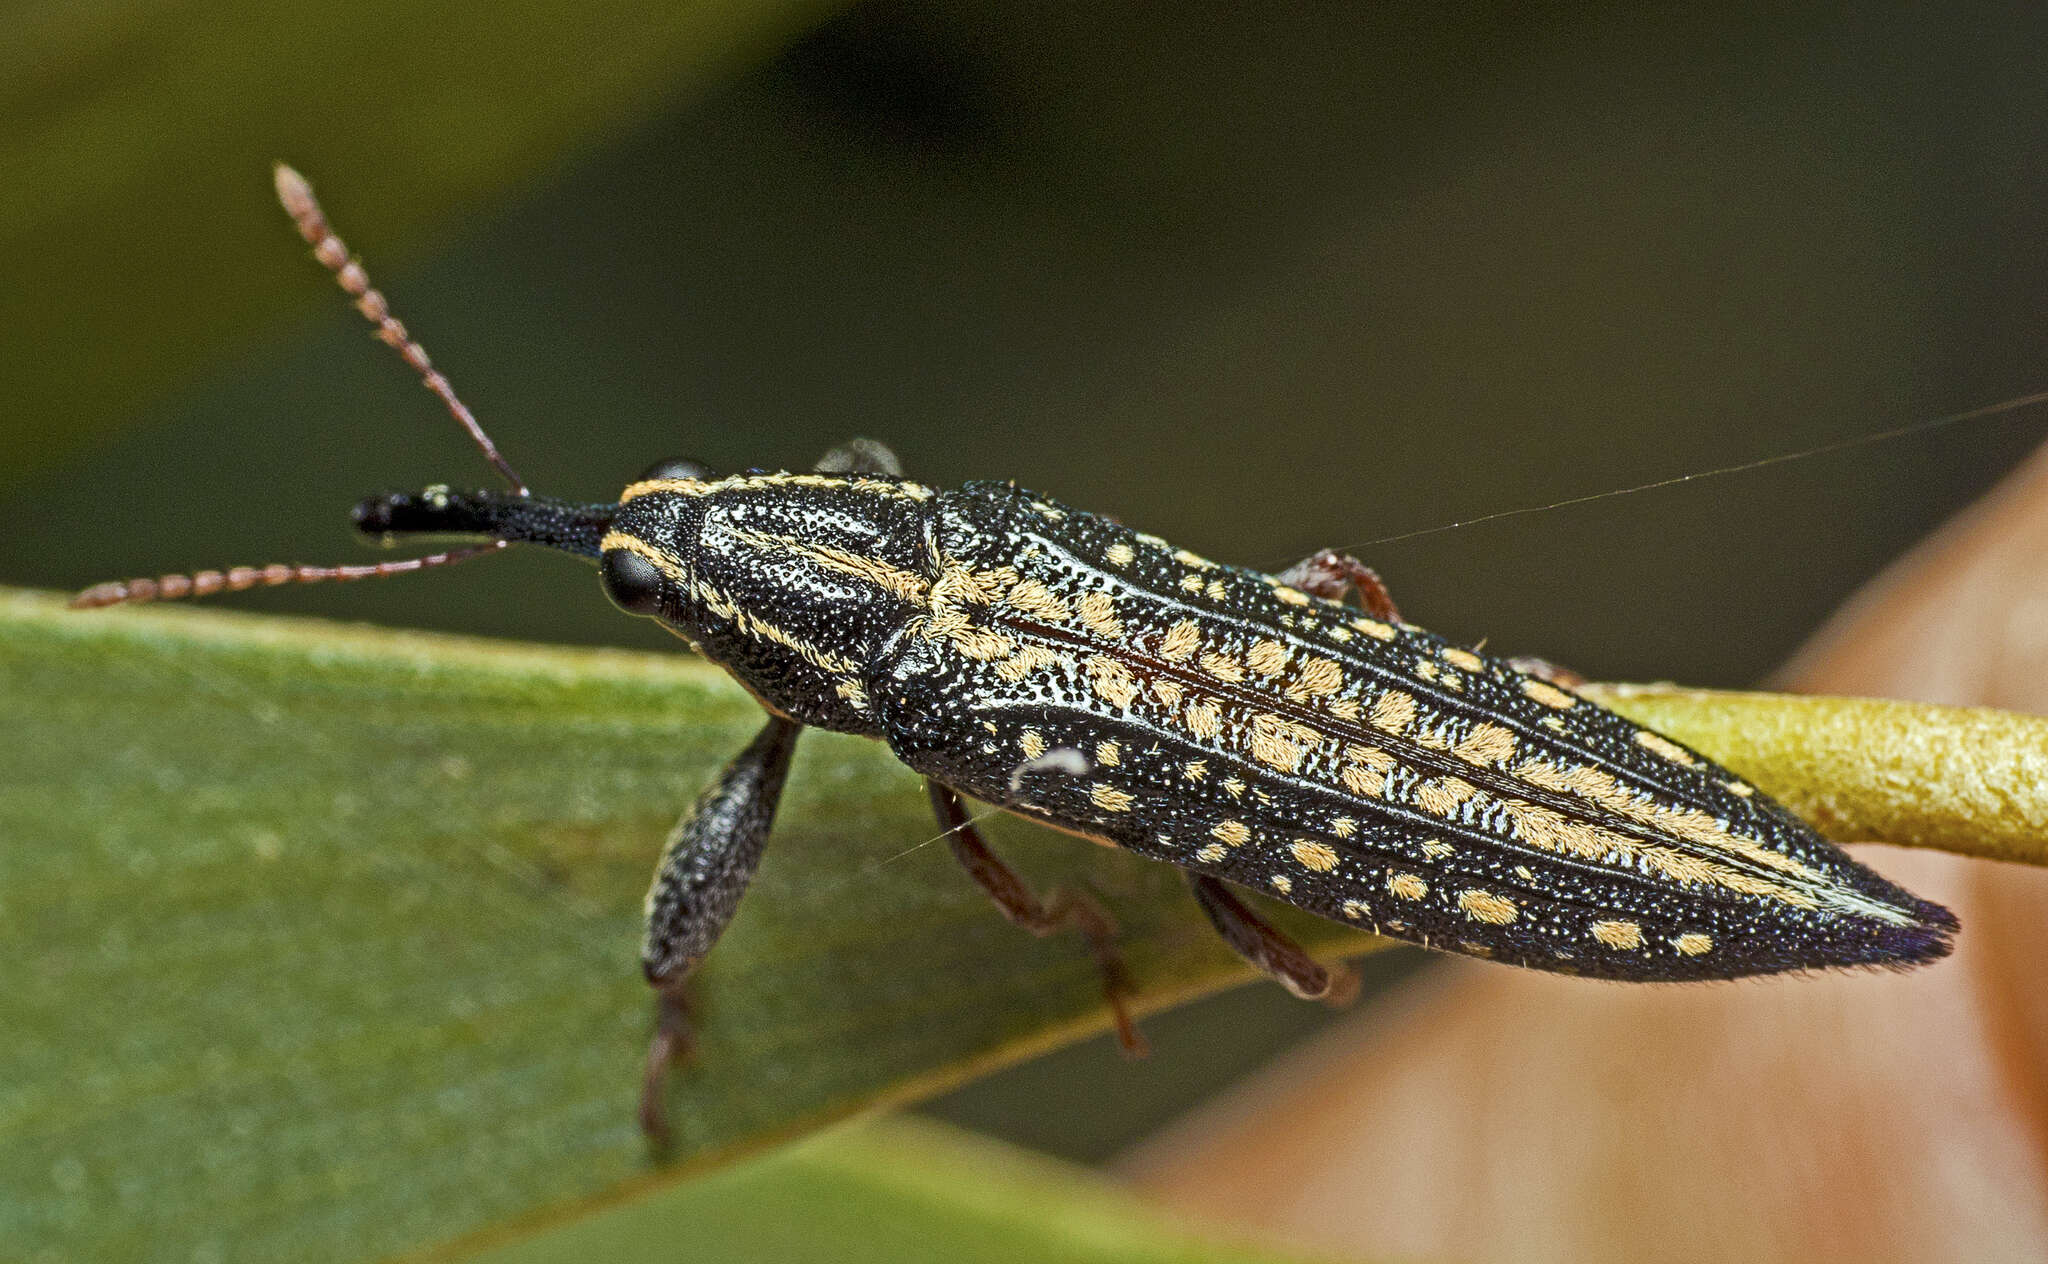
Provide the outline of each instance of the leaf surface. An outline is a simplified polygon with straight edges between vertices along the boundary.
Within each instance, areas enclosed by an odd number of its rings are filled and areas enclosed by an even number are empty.
[[[73,613],[39,594],[0,599],[0,722],[17,744],[0,766],[0,951],[13,966],[0,1011],[0,1240],[84,1258],[367,1259],[412,1250],[648,1180],[652,1165],[633,1118],[651,1005],[635,961],[639,900],[664,832],[719,763],[747,741],[762,713],[718,672],[683,656],[553,650],[192,610]],[[1071,936],[1038,941],[1008,925],[951,861],[916,782],[878,743],[809,733],[756,886],[699,981],[699,1062],[671,1087],[681,1172],[878,1104],[918,1096],[1100,1029],[1105,1021],[1093,960]],[[1246,971],[1211,934],[1171,869],[1005,819],[990,822],[993,839],[1038,883],[1085,877],[1117,913],[1134,971],[1152,1008],[1244,979]],[[1377,942],[1312,917],[1285,921],[1323,951]]]
[[[918,785],[877,742],[807,734],[773,842],[751,895],[699,981],[700,1060],[671,1087],[681,1162],[661,1169],[640,1142],[632,1112],[651,1008],[634,960],[640,895],[664,831],[717,766],[758,727],[760,710],[718,672],[685,656],[561,650],[195,610],[69,613],[51,596],[0,592],[0,721],[13,743],[0,768],[0,950],[12,965],[0,1017],[0,1241],[84,1258],[365,1259],[424,1249],[602,1200],[639,1197],[674,1177],[884,1102],[910,1100],[1105,1026],[1093,961],[1069,935],[1038,941],[1006,924],[938,846]],[[1932,845],[2008,859],[2043,860],[2048,722],[2016,715],[1889,703],[1598,686],[1588,691],[1725,761],[1841,837]],[[1041,886],[1084,878],[1116,913],[1146,1007],[1156,1008],[1248,977],[1208,930],[1171,869],[998,817],[988,823],[996,844]],[[1282,914],[1281,923],[1322,953],[1365,950],[1379,942],[1319,919]]]
[[[613,1264],[669,1264],[680,1257],[696,1261],[776,1261],[780,1264],[961,1264],[1044,1264],[1277,1264],[1302,1257],[1231,1243],[1206,1226],[1198,1237],[1095,1173],[928,1121],[898,1116],[835,1132],[523,1240],[470,1253],[451,1253],[468,1264],[529,1264],[598,1260]]]

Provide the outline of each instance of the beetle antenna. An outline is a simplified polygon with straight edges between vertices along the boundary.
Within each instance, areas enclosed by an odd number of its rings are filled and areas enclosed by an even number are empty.
[[[425,387],[439,398],[480,449],[488,462],[502,475],[518,495],[528,495],[529,488],[510,465],[441,372],[434,368],[426,351],[391,312],[382,292],[373,287],[359,260],[351,256],[344,242],[333,232],[307,181],[296,170],[280,161],[274,171],[277,196],[319,262],[331,271],[343,290],[355,299],[356,309],[376,327],[376,337],[395,350],[419,374]]]
[[[220,592],[298,584],[357,581],[446,566],[507,547],[503,540],[439,553],[373,564],[325,566],[271,564],[263,567],[238,566],[233,568],[102,583],[79,592],[69,603],[74,610],[212,595]]]

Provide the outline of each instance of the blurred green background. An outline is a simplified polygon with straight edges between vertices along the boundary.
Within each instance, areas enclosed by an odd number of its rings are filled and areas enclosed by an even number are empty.
[[[621,1],[595,6],[362,6],[283,17],[236,6],[25,6],[1,66],[0,274],[6,277],[0,581],[68,589],[110,577],[239,562],[358,560],[344,512],[360,493],[439,481],[489,483],[480,460],[311,263],[269,197],[269,162],[287,158],[313,179],[338,227],[527,479],[550,494],[605,499],[654,458],[688,453],[725,468],[800,466],[850,433],[883,438],[930,482],[1005,476],[1227,560],[1275,570],[1305,553],[1809,446],[2043,388],[2048,274],[2048,10],[1927,5],[1786,13],[1775,7],[893,3],[694,6],[683,14]],[[1449,635],[1553,658],[1600,677],[1737,685],[1761,678],[1846,594],[2034,446],[2043,417],[2023,414],[1761,471],[1362,549],[1413,618]],[[1263,986],[1153,1021],[1157,1059],[1126,1065],[1099,1042],[972,1086],[932,1110],[1063,1155],[1103,1157],[1325,1020]],[[249,595],[239,607],[665,651],[669,638],[610,609],[587,572],[556,557],[512,555],[430,578]]]

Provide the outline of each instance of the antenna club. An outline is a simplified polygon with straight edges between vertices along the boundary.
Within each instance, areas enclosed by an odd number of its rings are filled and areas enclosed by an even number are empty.
[[[494,540],[482,544],[429,555],[365,565],[314,566],[277,564],[245,566],[102,583],[79,592],[69,603],[71,609],[93,609],[122,604],[134,604],[243,591],[253,588],[328,582],[353,582],[442,567],[507,548],[506,541]]]
[[[274,183],[277,196],[287,213],[297,222],[320,217],[320,210],[309,182],[291,166],[281,161],[274,164]]]
[[[458,396],[445,376],[434,369],[427,353],[391,311],[385,296],[373,286],[366,271],[330,227],[308,181],[293,168],[279,161],[274,168],[274,183],[279,201],[291,217],[300,235],[313,249],[314,257],[331,272],[342,289],[354,299],[357,310],[373,325],[377,339],[394,349],[467,433],[488,462],[520,496],[529,490]]]

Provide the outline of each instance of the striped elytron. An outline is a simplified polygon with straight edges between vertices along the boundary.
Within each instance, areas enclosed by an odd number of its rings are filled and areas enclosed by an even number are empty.
[[[771,714],[761,734],[713,784],[668,840],[650,896],[643,966],[665,1001],[649,1069],[646,1117],[658,1129],[660,1074],[685,1040],[682,983],[728,923],[760,855],[801,726],[877,737],[926,779],[955,852],[1011,918],[1040,933],[1072,923],[1096,948],[1126,1042],[1135,1046],[1108,917],[1083,895],[1038,900],[985,846],[964,811],[961,794],[1182,868],[1216,928],[1245,956],[1303,996],[1326,994],[1334,979],[1233,896],[1231,885],[1382,934],[1532,968],[1635,981],[1715,979],[1831,966],[1912,965],[1946,954],[1955,920],[1861,866],[1765,795],[1696,753],[1573,694],[1556,674],[1480,654],[1401,621],[1370,571],[1325,553],[1277,578],[1220,564],[1002,482],[941,491],[902,478],[885,449],[856,441],[808,472],[719,476],[683,460],[656,467],[611,504],[576,506],[529,494],[470,419],[322,220],[303,181],[281,169],[279,189],[316,253],[471,430],[514,491],[390,494],[357,506],[357,525],[376,536],[418,533],[479,537],[479,549],[369,568],[252,568],[103,586],[80,596],[82,605],[396,571],[520,542],[544,543],[599,564],[606,593],[627,612],[656,618],[734,676]],[[1355,585],[1365,608],[1341,602]]]

